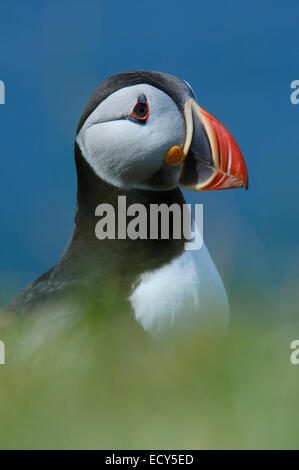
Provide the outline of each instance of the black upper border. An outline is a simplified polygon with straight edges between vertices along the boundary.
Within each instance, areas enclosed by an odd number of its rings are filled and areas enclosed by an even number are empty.
[[[122,88],[143,83],[148,84],[160,89],[171,97],[180,109],[183,111],[185,101],[190,97],[195,98],[190,87],[182,80],[172,75],[154,71],[137,70],[133,71],[123,72],[113,75],[105,80],[98,86],[89,99],[83,112],[77,128],[77,135],[87,118],[96,108],[101,102],[113,93]]]

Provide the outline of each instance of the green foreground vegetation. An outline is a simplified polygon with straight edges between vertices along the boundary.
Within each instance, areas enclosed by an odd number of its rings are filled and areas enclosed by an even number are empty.
[[[14,320],[1,318],[1,338],[6,344],[6,365],[0,366],[0,449],[90,448],[111,449],[142,449],[298,448],[299,394],[299,367],[290,363],[290,342],[299,336],[299,323],[267,314],[263,321],[249,311],[236,307],[232,313],[233,320],[225,338],[211,332],[200,337],[199,332],[187,331],[182,335],[152,340],[134,323],[128,324],[119,313],[101,314],[90,312],[83,318],[65,319],[61,314]]]

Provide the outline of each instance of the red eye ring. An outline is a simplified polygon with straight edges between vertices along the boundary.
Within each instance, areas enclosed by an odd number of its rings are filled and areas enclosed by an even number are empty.
[[[140,95],[137,102],[132,111],[130,117],[134,120],[140,122],[144,122],[148,119],[149,115],[149,107],[145,95]]]

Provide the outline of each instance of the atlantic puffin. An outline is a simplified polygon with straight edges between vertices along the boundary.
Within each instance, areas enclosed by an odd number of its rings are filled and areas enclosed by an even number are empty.
[[[99,240],[95,235],[96,209],[100,203],[111,204],[116,210],[120,196],[125,196],[127,206],[138,203],[148,207],[153,204],[165,204],[169,207],[175,203],[182,207],[186,203],[179,187],[196,191],[236,188],[248,188],[248,179],[245,161],[238,146],[228,130],[198,104],[191,86],[185,81],[169,74],[153,71],[138,70],[119,73],[108,78],[99,85],[88,101],[78,124],[74,150],[77,175],[77,203],[73,235],[64,253],[55,265],[21,292],[7,307],[7,311],[22,314],[69,302],[74,306],[88,302],[100,312],[103,299],[138,323],[148,332],[154,334],[176,327],[182,328],[187,325],[219,323],[225,325],[228,319],[228,301],[223,283],[205,245],[198,250],[185,250],[183,237],[132,239],[125,237]]]

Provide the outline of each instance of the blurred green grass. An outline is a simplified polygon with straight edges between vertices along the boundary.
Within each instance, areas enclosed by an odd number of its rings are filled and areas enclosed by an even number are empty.
[[[298,448],[299,394],[299,368],[290,364],[290,342],[299,336],[299,324],[295,317],[290,318],[265,311],[265,305],[254,304],[254,315],[250,298],[242,296],[242,302],[234,306],[231,324],[226,336],[222,337],[211,331],[202,335],[197,331],[187,331],[182,335],[163,337],[159,341],[150,339],[139,326],[123,317],[121,312],[98,312],[88,311],[84,317],[66,318],[58,312],[48,316],[1,320],[0,340],[5,341],[7,365],[0,367],[0,449],[7,449],[184,449],[223,449]]]

